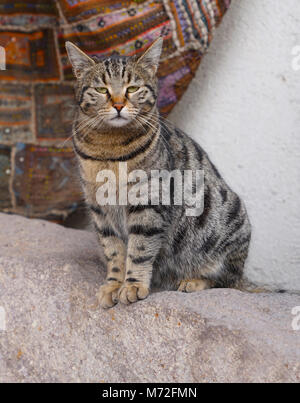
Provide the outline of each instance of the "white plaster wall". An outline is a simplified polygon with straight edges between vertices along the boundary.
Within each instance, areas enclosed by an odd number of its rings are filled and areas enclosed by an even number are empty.
[[[300,289],[300,135],[300,69],[296,72],[292,67],[292,49],[296,46],[300,46],[300,0],[232,0],[232,6],[216,33],[209,52],[204,59],[195,79],[181,101],[172,113],[170,119],[194,138],[206,149],[226,180],[245,200],[253,227],[253,237],[247,271],[250,279],[291,289]]]

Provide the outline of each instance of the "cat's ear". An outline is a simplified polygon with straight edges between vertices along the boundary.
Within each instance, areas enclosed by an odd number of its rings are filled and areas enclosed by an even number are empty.
[[[156,74],[157,70],[159,66],[160,58],[162,50],[163,41],[162,37],[157,38],[153,43],[142,56],[138,59],[137,64],[141,65],[147,69],[149,69],[153,75]]]
[[[95,65],[95,63],[93,59],[92,59],[83,52],[76,46],[72,43],[68,41],[65,45],[69,59],[72,65],[74,74],[75,74],[76,78],[80,78],[82,76],[83,72],[89,69]]]

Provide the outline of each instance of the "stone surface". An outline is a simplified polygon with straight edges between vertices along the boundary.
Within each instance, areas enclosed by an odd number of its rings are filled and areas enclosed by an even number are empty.
[[[292,329],[292,308],[300,305],[300,296],[289,295],[247,294],[232,290],[209,290],[192,294],[165,292],[152,294],[148,299],[128,307],[119,305],[108,311],[93,307],[95,293],[104,277],[104,266],[102,258],[98,255],[96,242],[92,233],[68,229],[42,221],[0,214],[0,307],[4,307],[6,314],[6,330],[0,330],[0,382],[215,382],[300,382],[300,332]]]

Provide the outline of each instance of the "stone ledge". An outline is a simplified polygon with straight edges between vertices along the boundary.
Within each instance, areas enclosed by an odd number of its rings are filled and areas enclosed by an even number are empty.
[[[292,329],[292,308],[300,305],[300,297],[296,295],[278,294],[247,294],[234,290],[209,290],[192,294],[184,294],[176,292],[164,292],[152,294],[148,299],[128,307],[119,305],[108,311],[93,308],[92,304],[99,285],[103,280],[105,271],[103,261],[99,256],[94,235],[88,232],[68,229],[47,222],[0,214],[0,305],[6,309],[6,330],[0,330],[0,382],[300,382],[300,332]]]

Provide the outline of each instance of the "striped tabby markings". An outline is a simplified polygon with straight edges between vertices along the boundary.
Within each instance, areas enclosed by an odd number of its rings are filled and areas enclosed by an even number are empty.
[[[107,225],[100,228],[97,224],[96,222],[95,224],[95,228],[99,235],[100,235],[104,238],[111,237],[118,237],[117,233],[109,226]]]
[[[88,207],[91,211],[97,215],[104,217],[105,217],[106,214],[104,212],[101,208],[100,206],[88,205]]]
[[[175,255],[182,252],[182,243],[185,242],[187,231],[188,233],[188,226],[186,222],[185,225],[183,227],[179,227],[175,233],[174,236],[172,246],[172,250]]]
[[[103,162],[123,162],[135,159],[140,157],[144,157],[146,153],[150,153],[153,148],[154,148],[159,136],[159,129],[153,133],[151,137],[147,139],[148,140],[130,152],[126,154],[119,154],[118,156],[106,158],[103,155],[102,157],[89,154],[80,147],[73,136],[73,143],[74,149],[78,156],[84,160],[96,161]],[[119,150],[124,152],[124,148],[120,147]]]
[[[156,133],[159,128],[151,128],[147,131],[142,129],[137,131],[129,131],[125,133],[119,132],[113,135],[114,142],[112,144],[112,137],[111,133],[101,133],[101,137],[97,136],[95,137],[91,132],[83,130],[79,130],[77,122],[74,129],[74,136],[77,141],[82,144],[80,145],[76,143],[77,147],[81,149],[81,147],[86,148],[83,152],[89,154],[87,149],[93,146],[96,150],[91,150],[92,152],[96,151],[98,157],[101,152],[105,149],[105,152],[110,151],[110,152],[122,154],[124,152],[125,146],[127,151],[131,152],[146,142],[147,138],[151,138],[155,131]]]
[[[229,224],[239,216],[241,208],[241,202],[239,198],[239,197],[236,196],[236,197],[233,204],[228,213],[228,216],[227,225]]]
[[[129,206],[128,213],[131,214],[142,213],[146,210],[151,210],[153,211],[157,214],[161,216],[161,218],[164,218],[164,213],[169,207],[170,206],[158,205],[154,205],[150,204],[148,205],[144,205],[138,204],[140,205],[133,205]]]
[[[225,204],[226,203],[228,198],[228,194],[227,190],[222,188],[220,191],[220,194],[222,198],[222,204]]]
[[[151,261],[154,257],[153,255],[149,256],[133,257],[135,256],[129,255],[131,262],[136,265],[140,265],[147,262]]]
[[[165,231],[161,228],[154,227],[150,228],[140,225],[134,225],[129,228],[129,234],[140,235],[142,235],[146,237],[150,237],[156,235],[163,234],[164,232]]]
[[[138,282],[138,280],[134,278],[127,278],[126,281],[128,282],[135,283],[133,282]]]
[[[210,186],[206,186],[204,193],[204,208],[203,212],[196,220],[196,226],[199,228],[204,228],[208,219],[208,217],[210,213],[212,208],[211,191],[209,187]]]
[[[214,233],[212,233],[206,240],[202,246],[201,248],[201,252],[205,252],[203,253],[209,254],[213,249],[216,245],[219,240],[219,236]]]

